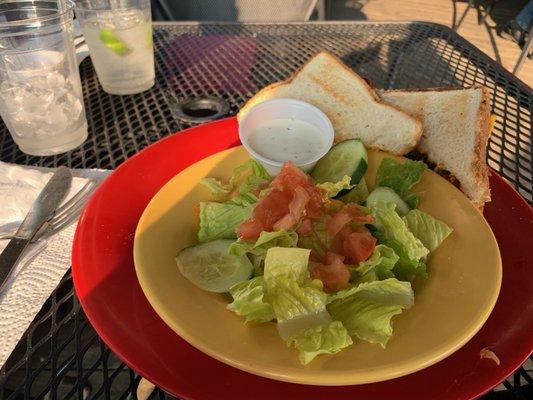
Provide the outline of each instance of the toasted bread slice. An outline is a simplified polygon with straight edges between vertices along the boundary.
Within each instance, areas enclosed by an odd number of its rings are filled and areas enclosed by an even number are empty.
[[[427,89],[420,91],[396,90],[378,92],[383,101],[398,108],[423,122],[423,135],[417,147],[418,151],[426,155],[429,161],[436,164],[438,168],[447,170],[459,181],[461,189],[478,208],[482,209],[485,202],[490,201],[490,194],[486,153],[487,142],[490,135],[490,123],[489,94],[486,88],[480,87],[474,87],[465,89]]]
[[[335,132],[335,140],[340,141],[355,138],[360,138],[366,146],[383,150],[396,154],[402,155],[412,150],[422,135],[422,126],[419,121],[394,107],[382,103],[377,95],[362,78],[355,73],[334,56],[327,52],[320,52],[306,64],[288,80],[270,85],[260,91],[248,101],[238,114],[238,118],[242,118],[251,107],[263,101],[278,98],[289,98],[298,99],[313,104],[324,112],[331,121]]]

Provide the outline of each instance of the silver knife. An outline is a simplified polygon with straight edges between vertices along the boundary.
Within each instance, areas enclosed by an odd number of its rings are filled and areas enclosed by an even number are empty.
[[[70,170],[65,167],[59,167],[45,186],[40,193],[20,226],[14,236],[0,255],[0,291],[8,277],[21,257],[26,247],[31,241],[38,230],[53,217],[55,211],[60,205],[68,193],[70,189],[72,181],[72,176]]]

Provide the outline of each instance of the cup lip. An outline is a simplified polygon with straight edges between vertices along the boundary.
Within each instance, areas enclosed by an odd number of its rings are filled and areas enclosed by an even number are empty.
[[[45,22],[55,19],[62,19],[70,13],[73,13],[74,7],[73,1],[69,0],[65,0],[63,3],[65,8],[61,9],[58,7],[57,11],[52,14],[44,16],[38,17],[29,18],[15,21],[4,22],[0,22],[0,28],[13,27],[24,25],[27,25]],[[12,3],[14,4],[18,3],[22,4],[25,2],[17,1],[8,1],[4,4]],[[34,3],[34,1],[28,0],[27,3]],[[59,1],[55,4],[61,4],[61,1]]]
[[[334,139],[334,129],[332,123],[325,113],[315,106],[309,103],[300,100],[288,98],[279,98],[277,99],[267,100],[252,106],[245,116],[239,119],[238,134],[242,145],[252,156],[254,158],[262,162],[275,167],[282,167],[285,161],[275,161],[263,156],[255,151],[244,136],[242,132],[242,126],[249,117],[251,115],[264,107],[279,103],[279,104],[284,105],[290,104],[302,106],[320,117],[326,124],[328,128],[325,134],[328,136],[327,141],[323,149],[311,160],[303,162],[295,162],[293,161],[296,166],[304,166],[315,163],[327,153],[333,145]]]

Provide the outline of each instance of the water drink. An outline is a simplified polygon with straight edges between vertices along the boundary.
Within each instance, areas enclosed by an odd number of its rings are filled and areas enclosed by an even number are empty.
[[[155,76],[152,37],[152,31],[150,14],[137,9],[123,9],[99,11],[93,15],[86,18],[81,25],[99,81],[106,92],[119,95],[139,93],[148,89],[154,85]]]
[[[15,142],[23,152],[33,155],[51,155],[71,150],[84,142],[88,134],[80,78],[73,45],[72,30],[73,6],[71,2],[66,2],[64,8],[58,8],[53,14],[51,9],[45,8],[38,2],[25,1],[17,2],[8,2],[0,4],[0,30],[0,113]],[[19,10],[16,14],[13,9]]]

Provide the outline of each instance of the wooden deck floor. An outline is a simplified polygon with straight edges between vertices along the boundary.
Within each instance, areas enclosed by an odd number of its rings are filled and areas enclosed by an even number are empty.
[[[435,22],[451,27],[453,23],[457,23],[467,8],[468,4],[466,0],[330,0],[327,19],[344,20],[422,20]],[[491,0],[475,1],[482,15],[487,15],[485,20],[478,24],[478,12],[476,8],[469,9],[457,32],[510,71],[512,71],[518,59],[521,49],[517,44],[498,35],[498,29],[504,26],[506,22],[514,17],[528,0],[501,0],[496,3],[491,12],[487,14],[484,8]],[[533,60],[526,60],[517,76],[531,87],[533,83]]]

